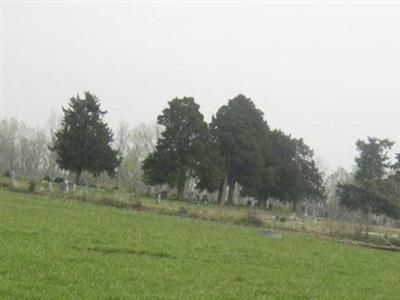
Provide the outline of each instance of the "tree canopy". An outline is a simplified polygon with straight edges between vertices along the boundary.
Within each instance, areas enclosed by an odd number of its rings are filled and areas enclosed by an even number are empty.
[[[306,198],[313,198],[322,197],[322,179],[313,159],[313,151],[300,139],[294,139],[278,130],[271,131],[261,112],[251,100],[243,95],[239,95],[219,109],[208,126],[199,110],[199,106],[195,103],[193,98],[173,99],[158,117],[158,123],[163,126],[164,130],[157,142],[156,149],[143,162],[144,179],[148,185],[166,184],[177,189],[177,198],[183,198],[185,183],[190,178],[194,178],[198,189],[213,192],[218,190],[218,201],[223,202],[225,191],[228,186],[228,203],[233,204],[233,195],[236,184],[240,184],[242,194],[253,197],[264,203],[269,196],[292,202],[294,206],[297,202]]]
[[[355,174],[354,183],[342,184],[338,186],[338,191],[340,199],[340,203],[344,206],[352,210],[359,210],[365,214],[371,213],[382,214],[394,217],[400,217],[400,193],[398,177],[393,175],[388,172],[390,168],[396,168],[397,164],[391,165],[388,153],[394,143],[387,139],[380,139],[368,137],[367,141],[358,140],[356,144],[359,155],[356,159],[357,169]]]
[[[267,145],[265,146],[264,163],[264,167],[262,175],[262,183],[258,189],[253,189],[254,195],[264,207],[267,198],[272,197],[284,201],[293,203],[293,210],[295,210],[297,202],[304,199],[319,199],[323,197],[324,190],[322,184],[322,177],[314,161],[312,149],[307,146],[302,139],[294,139],[279,130],[274,130],[268,133]]]
[[[265,144],[267,123],[263,120],[263,112],[256,108],[255,104],[248,98],[243,95],[239,95],[217,110],[216,116],[212,120],[211,126],[213,133],[216,137],[220,152],[225,162],[225,172],[227,177],[226,181],[229,187],[228,198],[228,203],[233,203],[233,194],[236,183],[239,183],[247,189],[258,187],[261,183],[262,173],[262,167],[264,163],[263,151]]]
[[[118,152],[112,148],[113,134],[111,130],[103,119],[106,112],[100,109],[100,103],[97,97],[89,92],[85,92],[85,98],[81,99],[79,95],[70,99],[69,107],[63,110],[64,114],[61,127],[55,134],[55,139],[53,145],[49,148],[57,154],[56,160],[60,168],[76,173],[76,183],[79,184],[81,173],[86,170],[96,176],[105,171],[111,176],[115,175],[116,168],[120,165],[121,159]]]
[[[360,156],[355,159],[357,167],[357,170],[355,174],[355,179],[358,183],[363,184],[367,184],[375,180],[379,180],[383,179],[387,169],[391,167],[389,159],[388,152],[395,143],[387,139],[380,139],[371,137],[367,137],[367,142],[360,140],[358,140],[356,144],[359,155]]]
[[[193,176],[198,168],[198,166],[203,158],[208,136],[208,128],[203,116],[199,110],[199,105],[195,103],[194,99],[190,97],[176,98],[168,102],[168,107],[164,109],[157,119],[159,124],[163,126],[164,130],[157,142],[156,149],[143,163],[144,179],[149,184],[168,184],[172,187],[177,187],[177,198],[183,199],[185,184],[189,176]]]

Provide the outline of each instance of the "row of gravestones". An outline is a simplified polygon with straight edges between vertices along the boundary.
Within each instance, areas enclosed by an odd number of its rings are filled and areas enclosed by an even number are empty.
[[[58,186],[60,192],[68,192],[71,190],[70,187],[68,180],[64,180],[55,184],[59,185]],[[43,184],[47,184],[49,193],[50,192],[53,192],[53,182],[49,181],[42,181]],[[74,194],[77,190],[77,186],[78,185],[74,184],[72,186],[72,191]]]
[[[71,189],[70,188],[68,180],[64,180],[63,178],[56,178],[54,182],[57,183],[61,192],[67,192]],[[10,173],[10,177],[11,181],[13,187],[17,187],[16,173],[15,171],[11,171]],[[42,181],[43,184],[47,184],[48,188],[48,191],[51,192],[53,191],[53,182],[49,180],[46,179]],[[77,185],[73,183],[72,188],[72,192],[75,193],[77,189]]]
[[[74,183],[71,188],[69,183],[68,180],[63,180],[62,182],[58,183],[59,188],[60,192],[67,192],[72,191],[72,193],[76,193],[77,191],[77,184]],[[49,191],[52,192],[52,185],[53,183],[49,181],[48,183],[47,181]],[[83,190],[84,192],[88,192],[88,187],[86,186],[84,186]]]

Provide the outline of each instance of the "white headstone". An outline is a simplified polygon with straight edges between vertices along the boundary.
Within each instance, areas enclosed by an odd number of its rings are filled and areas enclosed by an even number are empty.
[[[11,178],[12,186],[15,187],[17,186],[16,177],[16,173],[13,169],[13,172],[12,170],[10,176]]]

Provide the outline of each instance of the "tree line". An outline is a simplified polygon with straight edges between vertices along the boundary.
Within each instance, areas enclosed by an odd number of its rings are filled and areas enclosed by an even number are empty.
[[[261,206],[265,206],[267,199],[271,197],[292,203],[294,210],[298,201],[308,198],[318,199],[323,196],[322,176],[315,163],[312,149],[306,145],[302,139],[296,139],[280,130],[270,128],[261,110],[257,108],[251,100],[243,95],[238,95],[219,108],[209,125],[204,119],[199,106],[192,97],[174,98],[157,118],[158,124],[162,125],[164,129],[157,143],[155,151],[148,156],[143,163],[144,179],[147,184],[166,184],[177,189],[177,198],[183,198],[185,182],[191,178],[195,178],[197,189],[212,192],[218,192],[218,202],[232,204],[234,191],[238,183],[241,187],[241,194],[247,196],[256,198]]]
[[[219,204],[233,204],[235,190],[239,190],[241,196],[256,198],[260,207],[265,207],[269,197],[292,205],[294,211],[299,202],[306,200],[319,201],[336,197],[341,207],[360,211],[365,215],[372,213],[400,217],[400,153],[392,160],[387,154],[395,142],[384,139],[370,138],[366,141],[359,140],[356,145],[359,155],[356,159],[356,169],[352,175],[343,171],[324,178],[315,161],[313,150],[301,139],[297,139],[279,129],[272,129],[261,111],[252,100],[243,95],[238,95],[219,108],[209,123],[206,122],[198,104],[190,97],[171,99],[157,118],[157,125],[148,126],[142,125],[132,130],[122,122],[115,135],[103,119],[107,112],[101,109],[99,98],[87,91],[83,97],[72,97],[67,108],[63,108],[63,117],[59,126],[50,121],[47,130],[33,129],[14,120],[0,120],[1,155],[0,166],[2,170],[13,170],[29,176],[38,176],[40,170],[41,174],[54,175],[66,172],[75,174],[75,183],[80,184],[88,178],[86,174],[106,180],[105,172],[111,177],[110,181],[139,193],[147,192],[151,186],[166,186],[176,192],[176,198],[184,199],[187,182],[194,182],[197,192],[215,193]]]

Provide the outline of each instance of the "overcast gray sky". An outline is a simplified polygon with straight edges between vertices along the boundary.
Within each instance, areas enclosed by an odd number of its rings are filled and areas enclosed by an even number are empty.
[[[329,167],[343,166],[348,168],[353,164],[356,140],[368,136],[388,137],[400,143],[399,117],[400,113],[400,3],[313,3],[300,2],[272,3],[130,3],[20,3],[6,2],[2,4],[2,117],[15,117],[32,125],[43,125],[52,111],[60,112],[61,106],[66,106],[70,97],[87,90],[96,94],[109,113],[107,118],[114,129],[122,119],[133,125],[143,122],[152,122],[170,99],[176,96],[194,96],[208,121],[219,107],[241,92],[249,97],[265,112],[265,116],[272,128],[280,128],[296,137],[303,137]]]

